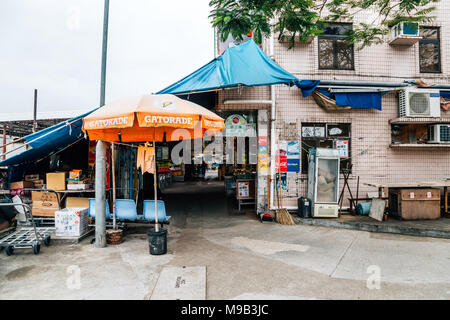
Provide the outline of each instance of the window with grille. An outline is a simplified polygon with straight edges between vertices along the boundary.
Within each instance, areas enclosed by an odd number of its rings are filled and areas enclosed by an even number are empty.
[[[420,35],[422,38],[419,42],[419,53],[420,73],[441,73],[441,64],[440,41],[440,31],[438,27],[422,27],[420,31]]]
[[[314,147],[317,148],[334,148],[338,149],[342,146],[346,146],[346,150],[342,150],[340,166],[342,171],[350,167],[351,163],[351,123],[302,123],[302,129],[301,134],[302,138],[301,165],[301,170],[304,174],[308,173],[308,161],[309,149]]]
[[[318,38],[318,43],[319,51],[318,55],[319,61],[319,69],[344,70],[354,70],[354,46],[348,42],[348,38],[347,34],[352,28],[352,24],[329,24],[324,28],[324,32]]]

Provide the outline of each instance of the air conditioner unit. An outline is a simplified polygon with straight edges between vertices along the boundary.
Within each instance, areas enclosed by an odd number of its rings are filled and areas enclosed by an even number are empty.
[[[401,22],[390,29],[390,38],[389,45],[397,45],[410,46],[414,44],[421,39],[419,31],[419,24],[414,22]]]
[[[408,89],[401,90],[399,96],[399,113],[400,117],[440,117],[440,94],[439,90],[429,90],[414,88],[406,88]]]
[[[443,143],[450,143],[450,124],[436,124],[434,125],[430,125],[428,128],[428,136],[429,140],[428,143],[434,143],[438,144]]]

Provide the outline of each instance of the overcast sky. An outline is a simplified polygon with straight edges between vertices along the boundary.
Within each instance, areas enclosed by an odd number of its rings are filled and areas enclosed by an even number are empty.
[[[103,11],[103,0],[0,0],[0,112],[33,112],[33,89],[38,88],[38,110],[43,111],[81,109],[90,109],[99,105]],[[110,0],[106,98],[106,102],[123,97],[155,92],[175,82],[214,58],[214,35],[208,17],[209,13],[208,0],[170,0],[166,1],[146,0]]]

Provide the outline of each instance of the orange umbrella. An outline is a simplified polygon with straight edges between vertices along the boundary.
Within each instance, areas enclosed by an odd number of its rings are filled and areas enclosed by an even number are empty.
[[[189,132],[191,139],[202,138],[206,130],[212,133],[224,130],[224,119],[207,109],[189,101],[183,100],[174,95],[166,94],[161,95],[146,95],[118,100],[110,103],[98,109],[83,119],[83,130],[88,133],[91,140],[117,141],[130,142],[155,141],[162,142],[166,132],[166,141],[176,141],[180,139],[176,136],[172,139],[172,134],[175,129],[185,129]]]
[[[179,141],[180,134],[171,135],[178,129],[184,129],[182,136],[186,137],[185,133],[192,139],[202,138],[206,132],[213,134],[221,131],[225,128],[224,119],[209,110],[189,101],[183,100],[174,95],[166,94],[159,95],[146,95],[118,100],[105,105],[90,114],[83,119],[83,130],[88,133],[90,140],[100,140],[112,142],[121,141],[126,142],[163,141],[165,133],[167,141]],[[155,231],[159,231],[157,212],[157,189],[156,174],[154,174],[155,202]],[[114,227],[115,225],[115,209],[114,211]]]

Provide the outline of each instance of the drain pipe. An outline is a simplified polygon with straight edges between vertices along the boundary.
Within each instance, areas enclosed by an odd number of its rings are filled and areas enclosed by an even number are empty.
[[[275,193],[274,191],[275,185],[274,181],[275,176],[276,148],[276,136],[275,138],[276,132],[275,128],[276,108],[276,104],[275,89],[274,85],[270,86],[271,103],[271,107],[270,130],[271,130],[270,137],[271,144],[270,151],[270,176],[268,177],[270,180],[270,197],[269,210],[274,210],[274,197]],[[274,59],[274,36],[272,31],[270,38],[269,55],[271,59]]]
[[[271,130],[270,137],[271,144],[270,151],[271,158],[270,159],[270,177],[269,175],[270,181],[270,210],[274,210],[274,189],[275,173],[276,151],[276,139],[275,137],[276,133],[275,126],[276,108],[275,88],[272,84],[270,88],[271,94],[271,117],[270,126]]]

